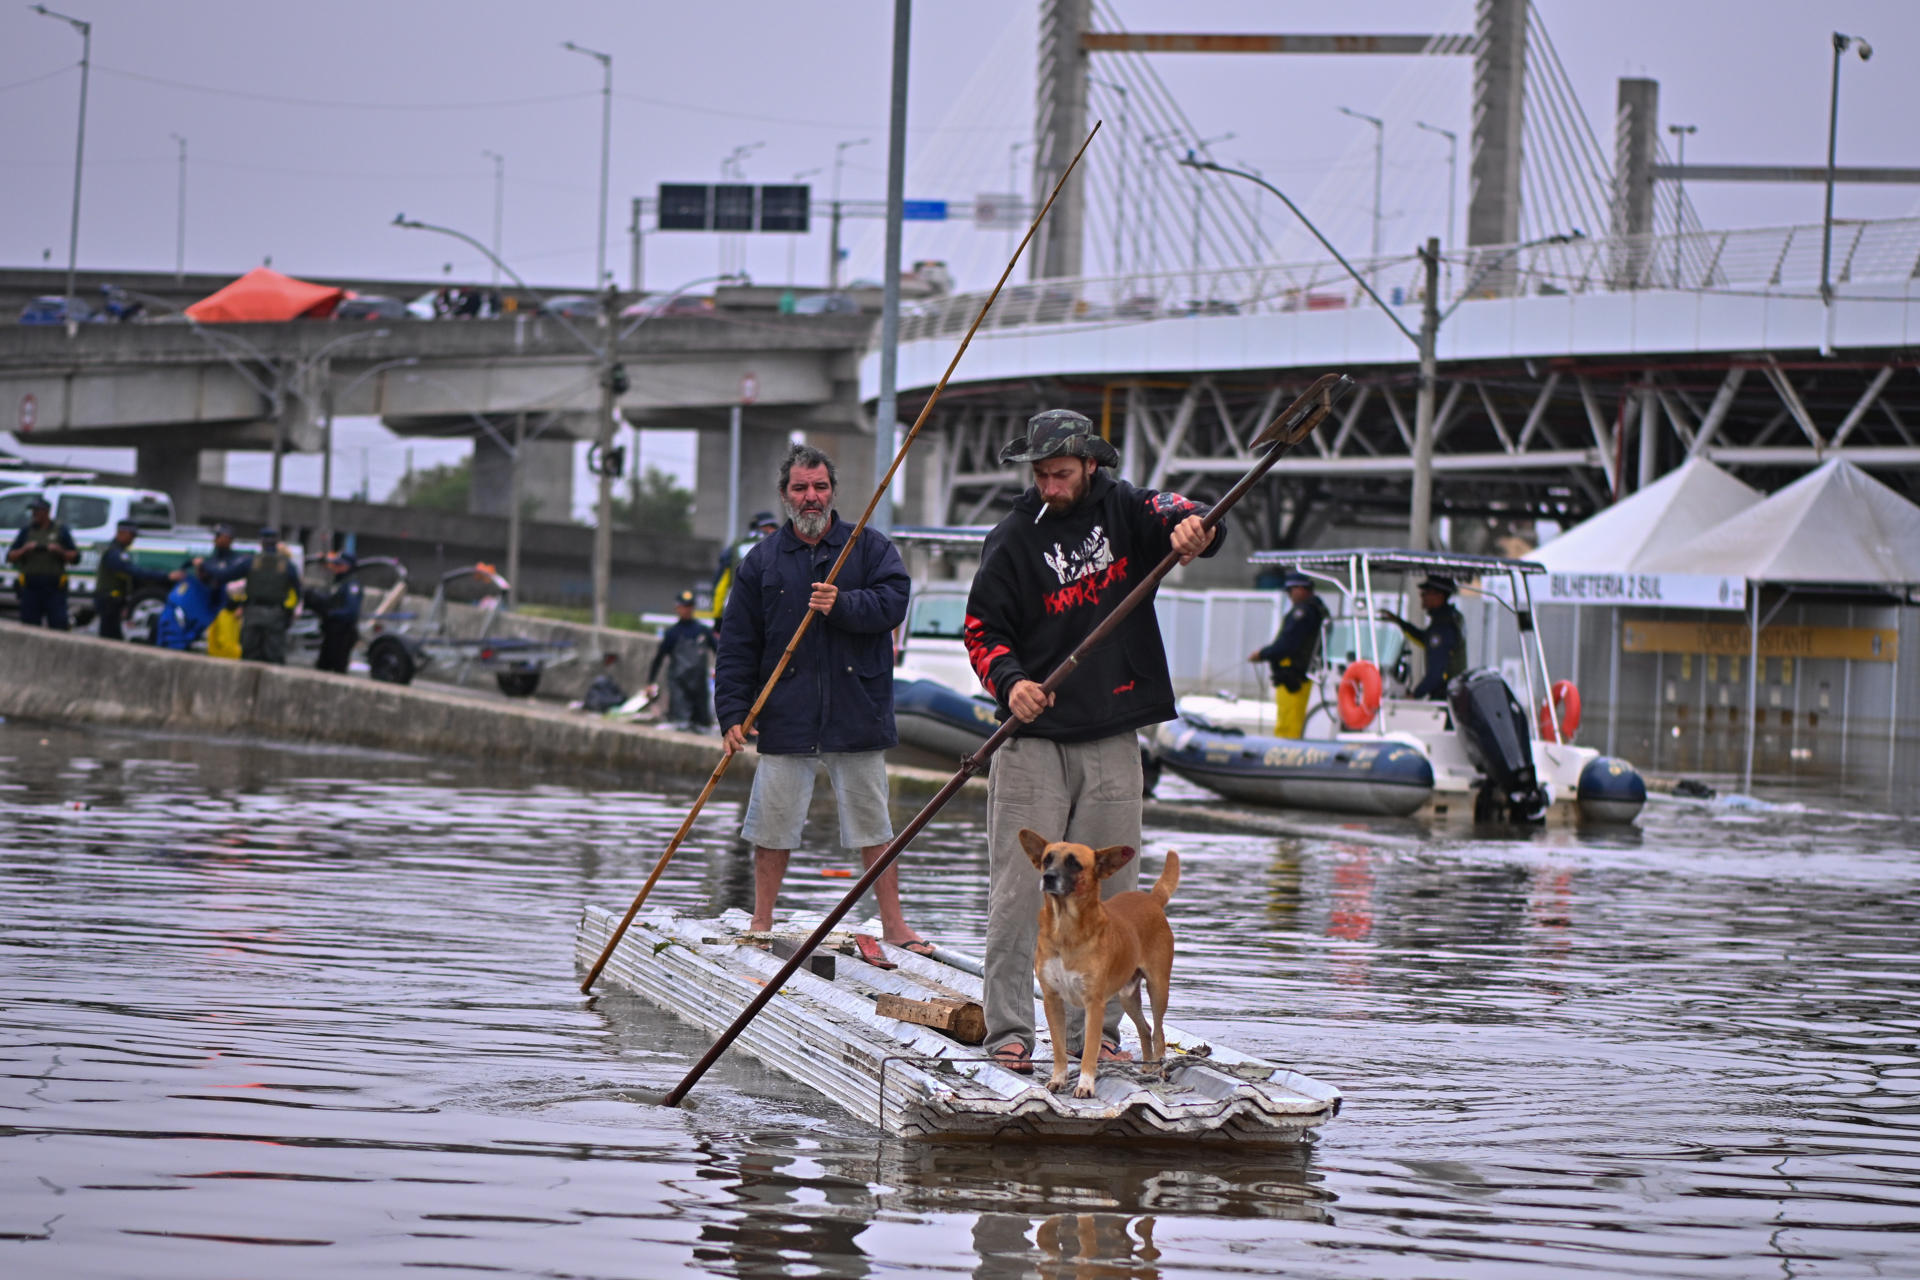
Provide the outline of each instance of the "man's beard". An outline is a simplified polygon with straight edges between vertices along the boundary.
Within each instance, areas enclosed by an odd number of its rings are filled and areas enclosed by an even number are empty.
[[[829,510],[825,507],[803,509],[797,508],[790,501],[783,498],[783,504],[797,534],[805,540],[815,540],[823,536],[829,526],[831,518]]]

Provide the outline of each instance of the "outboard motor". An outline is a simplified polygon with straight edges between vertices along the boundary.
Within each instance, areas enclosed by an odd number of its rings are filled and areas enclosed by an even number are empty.
[[[1498,672],[1482,668],[1466,671],[1448,683],[1448,701],[1455,726],[1470,762],[1483,774],[1475,803],[1475,820],[1481,822],[1503,821],[1531,823],[1544,820],[1549,799],[1538,781],[1532,754],[1528,716]]]

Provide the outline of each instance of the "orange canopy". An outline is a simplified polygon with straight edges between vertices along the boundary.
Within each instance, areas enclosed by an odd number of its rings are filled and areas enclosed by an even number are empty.
[[[340,301],[349,294],[343,289],[300,281],[263,266],[252,270],[205,298],[185,308],[185,315],[203,323],[279,322],[301,318],[324,318],[330,316]]]

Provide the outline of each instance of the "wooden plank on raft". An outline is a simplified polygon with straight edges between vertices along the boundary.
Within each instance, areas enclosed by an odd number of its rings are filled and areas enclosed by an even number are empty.
[[[980,1005],[971,1001],[951,998],[913,999],[897,995],[882,993],[875,997],[875,1013],[939,1030],[963,1044],[976,1045],[983,1043],[986,1033],[984,1011]]]

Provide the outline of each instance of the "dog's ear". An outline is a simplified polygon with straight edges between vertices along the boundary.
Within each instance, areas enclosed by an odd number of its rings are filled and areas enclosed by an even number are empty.
[[[1132,846],[1118,845],[1099,849],[1095,854],[1095,866],[1099,879],[1103,880],[1124,866],[1135,857],[1136,851]]]
[[[1041,867],[1044,853],[1049,843],[1045,837],[1029,829],[1022,828],[1018,834],[1018,838],[1022,847],[1036,869]]]

